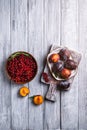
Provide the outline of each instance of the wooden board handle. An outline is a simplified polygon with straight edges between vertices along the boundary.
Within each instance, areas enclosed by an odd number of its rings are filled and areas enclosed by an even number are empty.
[[[56,93],[57,85],[55,84],[50,84],[49,89],[46,95],[46,99],[54,102],[56,101]]]

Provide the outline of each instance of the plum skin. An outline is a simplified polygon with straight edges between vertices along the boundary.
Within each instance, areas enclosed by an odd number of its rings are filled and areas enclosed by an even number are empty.
[[[58,72],[59,74],[64,67],[64,63],[61,61],[60,61],[56,63],[55,62],[52,68],[52,71],[57,74]]]
[[[77,67],[77,63],[70,59],[68,59],[65,64],[65,66],[64,64],[65,68],[72,70],[76,69]]]
[[[70,83],[66,80],[65,81],[61,81],[58,85],[58,88],[61,90],[65,90],[69,88],[70,87]]]
[[[70,58],[70,51],[69,50],[64,48],[65,49],[61,49],[59,53],[60,57],[61,60],[65,61]]]
[[[52,54],[49,59],[49,61],[55,63],[59,61],[60,59],[60,58],[59,54],[55,53],[57,54]]]
[[[65,68],[61,71],[60,75],[62,78],[67,79],[68,79],[71,74],[71,70]]]

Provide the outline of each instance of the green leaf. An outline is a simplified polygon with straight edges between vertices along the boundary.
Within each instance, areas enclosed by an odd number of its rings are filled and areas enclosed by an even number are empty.
[[[34,94],[33,96],[27,98],[33,99],[34,98]]]
[[[8,58],[8,61],[11,60],[17,56],[21,54],[25,54],[23,55],[30,57],[30,55],[28,53],[24,52],[17,52],[13,54]]]

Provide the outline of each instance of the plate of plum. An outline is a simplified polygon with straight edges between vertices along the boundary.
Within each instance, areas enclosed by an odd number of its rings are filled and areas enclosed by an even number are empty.
[[[53,77],[57,80],[66,80],[71,78],[76,75],[78,66],[76,61],[74,59],[72,55],[71,56],[71,51],[66,47],[61,47],[59,48],[55,50],[54,50],[48,54],[47,59],[47,63],[51,73]]]

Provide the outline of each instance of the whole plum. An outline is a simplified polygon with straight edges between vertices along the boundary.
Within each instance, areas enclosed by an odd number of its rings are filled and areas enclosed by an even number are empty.
[[[76,69],[77,67],[77,63],[74,61],[70,59],[69,59],[65,62],[65,66],[64,64],[65,68],[72,70]]]
[[[59,54],[55,53],[57,54],[52,54],[49,59],[49,62],[55,63],[59,61],[60,59],[60,58]]]
[[[60,73],[61,71],[64,67],[64,63],[61,61],[58,62],[53,65],[52,71],[56,74]]]
[[[61,60],[65,61],[70,58],[70,51],[68,49],[64,48],[65,49],[61,49],[59,53],[60,57]]]
[[[68,79],[71,74],[71,70],[65,68],[63,69],[62,70],[60,74],[61,77],[65,79]]]
[[[70,83],[66,80],[67,81],[62,81],[58,84],[58,88],[61,90],[65,90],[69,88],[70,87]]]

